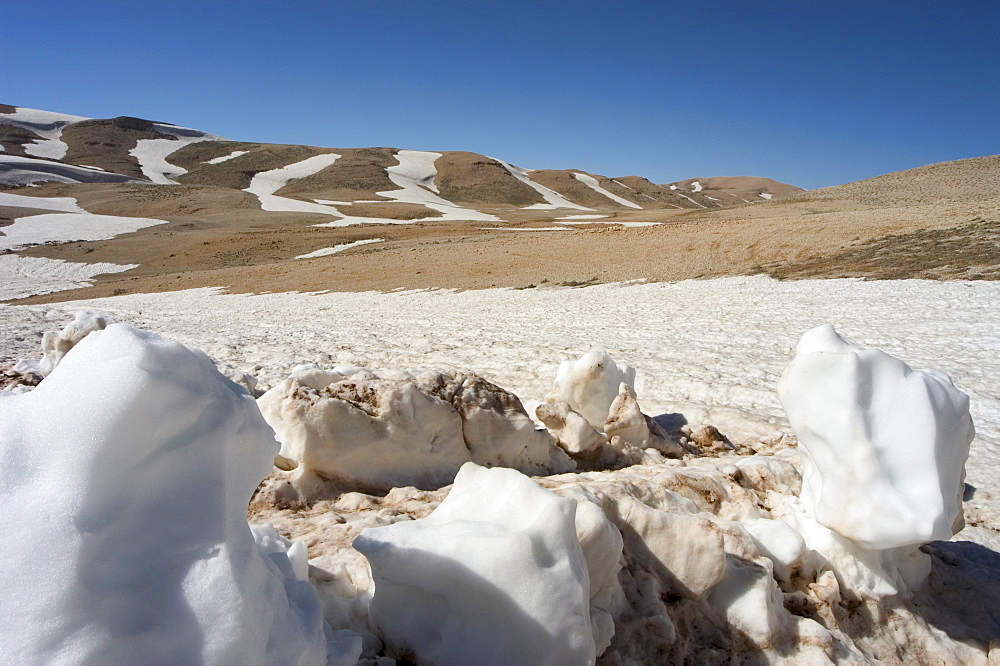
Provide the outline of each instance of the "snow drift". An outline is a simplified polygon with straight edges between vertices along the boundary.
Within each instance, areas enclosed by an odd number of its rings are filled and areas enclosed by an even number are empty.
[[[0,392],[0,516],[10,536],[0,541],[0,638],[6,659],[22,663],[60,662],[87,663],[325,663],[326,645],[321,609],[311,585],[295,576],[296,567],[274,547],[263,556],[246,521],[246,506],[258,482],[269,470],[277,445],[249,395],[219,375],[206,355],[118,323],[86,335],[35,390],[18,396]]]

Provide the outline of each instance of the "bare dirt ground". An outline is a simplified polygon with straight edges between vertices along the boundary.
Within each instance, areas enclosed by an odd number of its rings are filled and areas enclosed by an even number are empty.
[[[312,226],[331,221],[326,216],[262,212],[255,197],[240,191],[190,185],[155,187],[139,185],[46,185],[39,195],[76,196],[83,207],[94,213],[156,217],[170,222],[111,240],[35,247],[20,254],[89,262],[140,263],[140,268],[99,278],[93,287],[29,298],[23,302],[47,302],[129,293],[165,291],[204,286],[223,287],[232,292],[293,291],[353,291],[434,288],[475,289],[493,287],[529,288],[546,285],[576,285],[633,280],[666,281],[761,273],[780,278],[833,277],[968,279],[997,279],[1000,274],[1000,156],[937,165],[771,201],[715,210],[598,211],[608,217],[578,226],[555,218],[581,212],[479,208],[504,217],[504,222],[430,222],[333,228]],[[377,237],[386,240],[315,259],[294,259],[315,250]],[[373,204],[373,210],[386,211],[394,204]],[[624,223],[658,223],[654,226],[624,227]],[[528,231],[565,225],[569,230]]]

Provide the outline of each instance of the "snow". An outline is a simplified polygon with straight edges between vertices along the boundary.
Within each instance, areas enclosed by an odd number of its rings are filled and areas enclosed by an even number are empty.
[[[607,352],[590,351],[575,361],[566,360],[560,364],[556,374],[556,394],[574,410],[582,415],[593,427],[603,429],[612,403],[619,393],[619,386],[624,383],[633,388],[635,381],[635,367],[615,362]]]
[[[669,189],[673,191],[678,189],[676,185],[670,185]]]
[[[538,485],[577,502],[575,529],[589,579],[590,642],[613,663],[726,659],[748,654],[775,662],[880,661],[981,663],[998,629],[992,613],[999,595],[995,554],[966,541],[934,542],[924,548],[935,569],[919,589],[905,588],[927,570],[897,549],[871,551],[815,522],[802,521],[800,462],[775,387],[803,332],[828,321],[862,347],[878,347],[916,367],[934,367],[949,374],[969,399],[977,430],[969,456],[965,509],[968,525],[956,538],[1000,546],[1000,391],[997,386],[1000,284],[985,282],[823,280],[788,282],[752,277],[659,284],[619,284],[570,289],[227,295],[208,289],[37,306],[0,306],[0,335],[7,358],[37,354],[37,332],[61,325],[80,306],[163,332],[205,349],[220,362],[253,369],[265,386],[282,384],[293,367],[312,362],[330,370],[302,367],[297,372],[357,374],[357,366],[475,371],[526,400],[541,399],[558,375],[559,364],[591,349],[605,349],[614,360],[635,367],[635,394],[620,385],[604,426],[622,437],[640,425],[638,403],[659,422],[686,420],[689,440],[707,447],[698,424],[715,424],[736,446],[757,448],[757,455],[716,442],[719,453],[671,462],[642,449],[642,464],[619,471],[592,471],[536,479]],[[379,655],[378,628],[395,657],[416,649],[452,649],[451,638],[437,645],[413,607],[392,603],[394,597],[445,599],[420,607],[441,629],[474,624],[466,638],[483,636],[474,620],[498,614],[489,604],[464,612],[469,598],[456,593],[477,588],[486,599],[513,584],[517,608],[551,614],[553,627],[566,620],[567,605],[532,602],[539,551],[479,546],[483,534],[498,534],[505,544],[559,532],[572,544],[563,520],[503,522],[508,513],[535,516],[543,501],[521,507],[521,491],[505,500],[502,488],[477,478],[454,500],[461,514],[420,523],[452,495],[401,487],[377,496],[347,491],[304,510],[269,509],[278,531],[309,542],[309,573],[340,636],[345,655]],[[303,550],[262,529],[259,547],[289,579],[301,580]],[[349,546],[361,529],[393,523],[393,527],[365,532],[400,571],[368,564]],[[532,625],[517,612],[488,623],[496,646]],[[873,424],[901,421],[880,411],[880,390],[870,407],[858,404]],[[471,573],[486,565],[507,574],[492,585]],[[89,337],[75,347],[37,393],[87,346]],[[403,542],[416,548],[404,561],[391,554]],[[499,516],[482,524],[464,525],[491,510]],[[825,383],[819,379],[795,394],[817,389],[821,402]],[[887,582],[913,597],[886,597]],[[558,594],[578,594],[577,584],[565,581]],[[567,560],[561,555],[546,559],[559,569]],[[718,627],[710,639],[695,627]],[[84,396],[103,371],[93,370]],[[529,637],[520,641],[527,650],[540,645]],[[888,506],[875,505],[870,512],[877,519]],[[909,391],[893,389],[890,404]],[[264,482],[271,490],[284,472]]]
[[[275,212],[294,212],[313,213],[343,217],[336,209],[329,206],[278,196],[274,194],[291,181],[311,176],[336,162],[342,155],[334,153],[327,153],[313,156],[277,169],[260,172],[254,175],[249,186],[244,190],[257,196],[261,203],[261,210]]]
[[[84,209],[79,206],[76,199],[71,197],[39,197],[22,195],[6,192],[0,192],[0,206],[5,206],[76,213],[87,213]]]
[[[592,189],[615,202],[627,207],[641,210],[642,206],[636,204],[610,192],[600,186],[599,182],[592,176],[582,173],[573,173],[574,177]]]
[[[403,203],[422,205],[443,214],[439,217],[411,221],[457,220],[462,221],[501,221],[497,216],[458,206],[436,194],[438,190],[434,182],[437,171],[433,163],[441,157],[441,153],[407,150],[402,150],[397,153],[398,166],[387,167],[386,171],[391,181],[402,189],[375,193],[381,196]]]
[[[551,189],[534,182],[526,174],[531,171],[514,166],[502,160],[492,157],[514,176],[518,180],[532,188],[544,198],[545,203],[534,204],[525,207],[525,209],[551,210],[561,208],[565,208],[583,210],[593,210],[593,209],[573,203],[558,193]]]
[[[603,215],[584,214],[580,215],[573,215],[555,218],[558,220],[582,220],[601,219],[609,217],[608,215]]]
[[[365,530],[353,543],[370,561],[375,585],[370,614],[397,654],[413,654],[417,663],[457,664],[474,662],[486,665],[526,664],[563,665],[594,663],[596,655],[590,618],[590,579],[576,530],[576,501],[551,493],[512,469],[486,469],[470,463],[463,466],[450,493],[433,513],[426,518]]]
[[[129,154],[136,158],[144,175],[155,184],[177,184],[174,179],[188,171],[167,161],[167,157],[188,144],[206,141],[223,141],[221,137],[182,127],[158,123],[154,123],[154,130],[175,138],[171,139],[140,139]]]
[[[35,157],[59,160],[64,158],[68,150],[68,145],[60,139],[64,127],[68,124],[79,121],[88,120],[88,118],[33,109],[19,107],[11,114],[0,114],[0,124],[14,125],[32,131],[41,137],[23,146],[27,154]]]
[[[768,200],[772,199],[773,195],[769,193],[759,193],[760,197],[766,200]]]
[[[47,160],[9,155],[0,155],[0,185],[8,185],[21,186],[44,182],[79,183],[114,182],[136,182],[133,178],[119,174]]]
[[[380,238],[374,238],[372,239],[364,239],[317,250],[313,252],[296,256],[295,259],[305,259],[316,258],[330,255],[367,244],[382,242],[386,239]]]
[[[246,504],[261,478],[268,472],[276,445],[249,395],[223,378],[204,354],[120,324],[87,335],[38,388],[22,395],[0,395],[0,457],[4,462],[0,483],[0,520],[16,537],[0,541],[0,590],[0,636],[6,660],[19,663],[326,663],[326,641],[320,603],[310,583],[298,579],[293,556],[261,541],[246,523]]]
[[[480,227],[477,229],[492,231],[528,232],[559,231],[571,231],[572,229],[566,227],[554,226],[552,227]]]
[[[31,257],[22,257],[15,254],[1,254],[0,259],[0,301],[10,300],[89,286],[93,284],[93,278],[98,275],[122,272],[138,267],[138,264],[123,265],[108,263],[78,263],[55,259]]]
[[[704,189],[703,188],[699,181],[693,181],[691,184],[691,191],[696,193],[700,192]]]
[[[678,195],[684,198],[698,206],[702,208],[705,208],[705,206],[688,196],[680,192],[677,192]]]
[[[134,232],[144,228],[168,223],[166,221],[149,218],[123,217],[93,214],[84,212],[78,213],[67,212],[63,213],[45,213],[15,219],[13,224],[0,228],[4,235],[0,237],[0,250],[15,250],[37,244],[100,240],[109,239],[122,234]]]
[[[219,164],[228,161],[245,154],[249,153],[251,151],[241,150],[235,150],[230,153],[226,155],[210,159],[203,163],[210,164]]]
[[[259,408],[281,444],[281,468],[295,471],[288,480],[302,499],[323,495],[326,479],[345,481],[360,487],[379,490],[405,486],[436,489],[451,482],[462,463],[471,461],[488,466],[499,465],[535,472],[567,471],[571,466],[565,456],[552,446],[547,435],[535,430],[534,423],[514,396],[474,375],[418,371],[375,374],[359,368],[340,368],[329,372],[305,365],[258,399]]]

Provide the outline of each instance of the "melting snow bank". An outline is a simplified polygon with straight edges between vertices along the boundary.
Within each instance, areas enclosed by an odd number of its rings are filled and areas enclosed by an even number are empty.
[[[244,511],[251,494],[270,466],[276,446],[251,397],[217,373],[211,361],[201,353],[123,325],[112,325],[84,338],[37,389],[22,395],[0,394],[0,454],[4,462],[0,486],[2,521],[18,538],[0,542],[0,638],[7,659],[23,663],[61,662],[138,663],[165,661],[192,663],[325,663],[327,644],[319,601],[303,574],[301,551],[266,528],[250,531]]]
[[[218,348],[225,361],[236,361],[231,345],[267,333],[261,346],[238,353],[289,353],[281,344],[334,349],[336,339],[391,354],[392,337],[373,325],[392,306],[395,335],[425,360],[450,341],[449,357],[461,359],[465,333],[473,366],[490,356],[531,397],[534,375],[556,385],[538,408],[568,423],[549,434],[529,426],[515,395],[451,373],[369,373],[354,367],[299,367],[259,402],[285,445],[277,462],[288,471],[272,470],[249,505],[253,522],[272,522],[277,532],[260,527],[257,542],[289,580],[312,581],[342,664],[387,655],[419,663],[447,663],[474,655],[488,663],[654,663],[699,661],[987,663],[992,640],[999,636],[1000,555],[975,543],[938,541],[961,527],[962,466],[971,434],[966,398],[938,373],[911,370],[895,358],[848,344],[824,327],[804,335],[794,356],[781,331],[818,315],[853,323],[854,331],[891,322],[905,329],[901,356],[948,369],[972,395],[980,432],[970,460],[977,489],[964,488],[980,537],[1000,527],[993,505],[996,432],[994,284],[835,282],[786,284],[754,279],[545,292],[526,292],[221,296],[202,291],[155,297],[163,325],[187,325],[179,315],[189,308],[208,340],[231,302],[240,334]],[[111,523],[167,507],[145,470],[190,455],[183,429],[198,433],[221,417],[203,401],[184,406],[164,387],[164,408],[192,418],[166,420],[154,410],[138,434],[126,427],[145,383],[117,375],[113,359],[93,354],[91,340],[124,328],[116,325],[72,343],[103,322],[86,315],[48,342],[47,350],[70,348],[54,371],[29,396],[0,396],[0,418],[20,399],[44,394],[68,413],[93,414],[110,428],[83,427],[84,443],[32,440],[25,449],[3,431],[5,505],[52,506],[49,533],[95,524],[59,516],[89,502],[40,501],[21,479],[52,459],[64,486],[84,486],[113,507]],[[638,405],[662,404],[705,366],[715,406],[747,399],[729,386],[759,383],[772,394],[777,374],[790,361],[780,391],[801,445],[791,436],[680,426],[687,410],[648,418]],[[528,450],[544,434],[552,473],[553,443],[573,460],[578,471],[529,479],[512,470],[461,467],[451,488],[434,489],[462,463],[453,452]],[[617,342],[634,350],[548,363],[538,351],[580,344],[602,336],[597,317],[581,332],[573,301],[586,313],[599,312]],[[370,495],[362,482],[341,473],[344,468],[379,473],[394,466],[399,475]],[[158,499],[106,500],[116,485],[99,481],[126,464],[114,483],[142,488]],[[316,329],[275,330],[280,304],[307,314]],[[597,452],[617,441],[639,464],[611,470]],[[88,381],[59,392],[52,387],[66,367],[86,367]],[[190,389],[214,392],[239,390],[216,375],[196,375]],[[102,300],[134,318],[138,306],[149,317],[149,296]],[[210,494],[191,479],[207,463],[202,459],[171,480],[189,492]],[[151,466],[137,463],[148,442],[162,436],[171,442]],[[0,308],[0,317],[53,316],[57,307]],[[323,493],[286,492],[307,467]],[[27,415],[52,439],[58,408]],[[500,345],[519,330],[530,331],[523,358]],[[659,310],[675,324],[687,298],[698,305],[686,311],[686,328],[657,327]],[[170,545],[206,528],[181,510],[189,522],[171,533]],[[422,481],[414,472],[433,465],[436,450],[446,474]],[[636,302],[662,304],[633,327]],[[433,345],[423,339],[422,321],[448,334]],[[265,451],[244,434],[249,457],[275,455],[277,444]],[[800,295],[827,296],[806,316]],[[711,329],[743,312],[744,328]],[[679,458],[668,459],[653,444],[663,437]],[[188,375],[187,365],[172,361],[169,379]],[[79,464],[78,448],[108,454]],[[147,439],[128,449],[117,448],[118,437]],[[121,413],[90,399],[124,400]],[[883,311],[852,306],[852,302],[885,302]],[[202,615],[231,620],[228,610],[215,607]],[[121,386],[122,399],[101,381],[105,375]],[[786,310],[761,297],[783,293]],[[487,311],[504,332],[495,341]],[[516,327],[520,315],[544,325]],[[18,623],[5,604],[1,622]],[[780,368],[762,370],[773,353]],[[163,585],[177,576],[149,576]],[[105,555],[110,546],[80,551]],[[662,365],[679,348],[679,362]]]
[[[12,254],[0,255],[0,301],[11,300],[89,286],[93,284],[93,278],[99,275],[126,271],[138,267],[138,264],[125,265],[106,263],[79,263],[47,258],[23,257]]]
[[[306,254],[296,256],[295,259],[304,259],[317,258],[334,254],[363,245],[374,243],[382,242],[386,239],[380,238],[373,238],[371,239],[364,239],[327,248],[320,249]]]

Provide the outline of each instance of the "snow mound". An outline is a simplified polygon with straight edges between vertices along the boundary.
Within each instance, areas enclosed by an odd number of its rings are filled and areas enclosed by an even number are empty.
[[[300,370],[264,394],[257,403],[282,445],[277,465],[292,472],[289,481],[303,500],[320,496],[330,481],[349,487],[386,490],[393,487],[412,485],[423,488],[437,488],[449,484],[464,462],[510,467],[531,473],[557,472],[572,469],[572,463],[551,441],[546,432],[537,430],[516,396],[472,373],[404,372],[377,374],[353,368],[327,372],[313,367]]]
[[[269,468],[277,446],[249,395],[223,378],[204,354],[119,323],[85,337],[35,390],[21,395],[0,394],[0,519],[15,538],[0,540],[0,637],[7,660],[23,663],[325,663],[327,650],[321,608],[312,586],[300,579],[301,557],[262,551],[246,521],[246,503]]]
[[[635,370],[632,366],[615,362],[607,352],[591,351],[575,361],[568,360],[561,363],[557,371],[556,384],[552,391],[552,395],[564,401],[575,411],[582,415],[592,427],[602,429],[608,417],[610,407],[619,393],[619,387],[623,382],[634,389]]]
[[[370,614],[393,654],[415,658],[416,663],[461,664],[473,662],[480,664],[593,664],[596,655],[590,618],[590,580],[586,561],[576,533],[576,502],[551,493],[512,469],[486,469],[467,462],[459,472],[449,495],[432,514],[422,519],[364,531],[353,543],[370,561],[375,585]],[[604,565],[618,566],[614,558],[605,558]]]
[[[956,389],[947,375],[933,370],[913,370],[901,361],[879,350],[864,350],[842,339],[829,324],[807,331],[800,340],[795,357],[778,383],[778,394],[799,439],[802,458],[803,489],[800,498],[804,514],[796,521],[807,539],[823,543],[816,549],[825,554],[836,570],[845,557],[861,560],[863,580],[849,581],[855,589],[863,585],[873,594],[895,594],[904,582],[912,586],[916,580],[902,580],[893,571],[898,560],[918,568],[916,548],[931,541],[949,539],[964,526],[962,502],[966,461],[974,434],[967,395]]]

